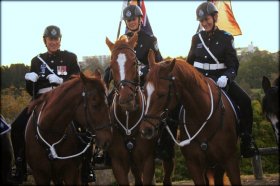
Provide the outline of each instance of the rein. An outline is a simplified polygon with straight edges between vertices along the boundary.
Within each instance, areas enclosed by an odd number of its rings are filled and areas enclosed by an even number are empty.
[[[169,108],[168,110],[168,104],[171,100],[171,95],[172,97],[171,90],[173,87],[174,91],[175,96],[176,94],[176,99],[179,100],[178,95],[176,91],[176,86],[175,88],[174,80],[177,79],[173,76],[170,77],[161,77],[159,78],[165,80],[169,81],[169,85],[167,99],[166,103],[164,107],[165,108],[163,112],[161,112],[160,116],[156,116],[145,114],[144,119],[142,120],[148,121],[146,122],[151,123],[151,119],[157,120],[160,122],[154,127],[157,129],[159,128],[161,123],[163,123],[165,127],[167,124]]]
[[[120,121],[117,115],[116,110],[117,110],[116,107],[117,103],[116,105],[116,100],[117,94],[114,95],[113,104],[113,109],[115,118],[121,127],[125,130],[126,134],[127,135],[131,135],[133,129],[136,128],[141,121],[144,115],[145,105],[145,98],[139,86],[138,85],[137,92],[141,93],[140,94],[140,97],[142,101],[142,108],[141,115],[138,120],[133,126],[134,127],[129,128],[129,113],[130,112],[126,111],[126,121],[125,125]]]
[[[202,124],[201,126],[196,133],[192,136],[190,134],[186,126],[185,117],[185,108],[184,111],[184,123],[183,123],[185,131],[188,137],[188,139],[186,139],[180,142],[177,141],[171,131],[167,123],[168,119],[168,103],[170,102],[171,98],[171,88],[173,87],[175,94],[176,92],[176,87],[174,83],[175,78],[173,75],[172,77],[164,78],[159,78],[170,81],[172,82],[170,84],[169,82],[168,98],[167,102],[166,102],[164,111],[161,113],[159,117],[155,116],[147,115],[144,116],[144,121],[145,119],[148,123],[150,121],[147,119],[156,119],[160,121],[155,127],[157,129],[162,122],[164,126],[170,135],[172,139],[178,146],[182,147],[190,144],[192,140],[196,139],[195,138],[201,131],[205,126],[209,120],[212,116],[214,108],[213,97],[213,95],[212,90],[208,82],[207,83],[210,97],[211,103],[211,107],[208,116]],[[176,98],[178,99],[177,95]],[[180,113],[181,115],[181,110]]]
[[[211,102],[211,108],[208,116],[204,122],[202,124],[199,130],[192,136],[190,135],[188,130],[186,126],[186,122],[183,123],[184,128],[187,135],[188,135],[188,139],[181,141],[182,142],[177,142],[177,141],[174,137],[171,131],[170,130],[168,125],[166,125],[166,129],[167,129],[174,142],[179,146],[182,147],[190,144],[190,143],[201,131],[207,123],[211,117],[213,113],[214,108],[213,97],[212,91],[210,85],[207,83],[209,91],[210,98]],[[184,110],[184,122],[185,120],[185,108]]]
[[[59,159],[63,160],[64,159],[68,159],[80,156],[81,155],[86,152],[87,149],[89,148],[93,141],[93,138],[96,136],[88,130],[89,126],[91,128],[89,124],[88,116],[87,101],[86,96],[91,94],[90,92],[86,92],[85,88],[81,94],[83,98],[84,107],[86,122],[86,128],[85,130],[88,135],[89,133],[88,141],[89,141],[85,147],[81,152],[72,155],[61,157],[63,156],[58,156],[56,151],[55,149],[55,145],[56,145],[63,141],[63,138],[64,140],[66,136],[65,132],[63,135],[59,140],[51,145],[45,140],[40,132],[40,127],[39,125],[40,117],[46,102],[44,102],[39,113],[37,120],[37,122],[34,121],[36,121],[35,116],[35,108],[32,113],[33,115],[34,123],[36,123],[36,130],[39,137],[44,144],[47,145],[50,151],[50,153],[48,156],[51,160],[55,159]],[[101,127],[92,128],[93,131],[101,130],[101,129],[112,126],[109,124],[110,125],[99,126]],[[71,124],[74,125],[75,125],[72,120]]]
[[[131,135],[133,130],[138,126],[142,119],[144,115],[145,105],[145,98],[141,90],[140,84],[139,68],[140,62],[137,58],[134,49],[126,45],[121,45],[118,47],[113,49],[112,52],[112,53],[118,50],[125,49],[129,49],[129,51],[133,52],[134,56],[134,60],[133,61],[136,67],[137,77],[136,75],[135,80],[128,80],[126,79],[122,80],[116,84],[114,84],[116,94],[114,96],[112,106],[113,106],[114,116],[116,120],[128,136]],[[130,128],[129,127],[129,112],[127,111],[125,111],[126,116],[126,120],[124,125],[119,119],[116,112],[117,108],[117,106],[116,99],[119,94],[119,89],[125,87],[123,86],[128,86],[134,93],[134,99],[136,99],[136,96],[138,92],[140,95],[141,100],[140,100],[142,103],[142,109],[141,114],[139,118],[135,124]],[[131,85],[135,87],[134,89],[130,86],[128,85]]]

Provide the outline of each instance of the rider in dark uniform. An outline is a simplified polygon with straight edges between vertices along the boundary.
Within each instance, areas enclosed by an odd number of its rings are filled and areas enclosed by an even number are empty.
[[[140,85],[142,88],[145,82],[145,78],[149,70],[148,54],[150,49],[154,50],[155,56],[155,62],[159,62],[163,60],[158,47],[157,38],[153,35],[149,34],[144,30],[142,25],[141,18],[143,14],[139,6],[135,5],[128,5],[123,11],[123,20],[124,20],[129,31],[125,35],[129,38],[133,36],[134,33],[138,33],[138,40],[136,45],[134,49],[135,50],[137,59],[139,60],[141,69],[139,74],[140,76]],[[163,166],[168,167],[171,172],[166,174],[170,175],[173,170],[174,164],[174,143],[166,130],[164,130],[159,141],[159,147],[157,153],[158,157],[163,160]],[[109,84],[112,79],[110,68],[108,67],[105,71],[104,80],[109,88]],[[177,132],[174,126],[173,131]],[[173,125],[172,124],[171,129]],[[170,180],[165,180],[168,181]]]
[[[218,17],[218,11],[214,4],[210,2],[205,2],[198,6],[196,11],[197,19],[205,30],[199,32],[193,36],[190,50],[187,58],[187,62],[194,66],[199,71],[205,76],[213,79],[219,87],[225,89],[232,100],[239,106],[241,112],[240,117],[241,147],[240,145],[241,155],[246,158],[251,157],[257,152],[256,147],[251,137],[252,131],[253,116],[251,103],[251,99],[244,90],[243,91],[234,80],[237,75],[237,72],[239,67],[239,63],[234,45],[234,39],[232,35],[224,30],[220,30],[215,24]],[[204,46],[200,38],[199,34],[201,35],[202,39],[213,55],[211,56]]]
[[[138,39],[137,44],[134,49],[136,53],[137,58],[141,64],[141,70],[140,74],[141,80],[141,86],[143,86],[145,81],[144,82],[144,78],[148,72],[149,67],[148,56],[149,49],[151,49],[154,51],[156,60],[158,62],[163,60],[159,50],[156,37],[153,35],[148,34],[142,29],[142,25],[140,20],[139,24],[134,26],[133,28],[129,28],[129,26],[127,26],[128,30],[128,31],[125,35],[129,38],[133,36],[134,33],[138,33]],[[143,15],[141,9],[136,5],[131,5],[127,7],[126,7],[123,12],[123,18],[126,23],[126,25],[130,24],[129,22],[133,21],[136,19],[142,20],[140,19]],[[112,79],[111,71],[109,66],[105,71],[104,80],[108,84]]]
[[[45,44],[48,51],[46,53],[40,54],[34,57],[31,62],[31,67],[30,72],[26,73],[25,77],[26,83],[26,88],[27,92],[31,95],[33,99],[37,99],[41,95],[45,93],[50,91],[64,82],[68,80],[71,75],[80,73],[80,69],[78,65],[77,58],[76,54],[66,51],[60,51],[61,38],[61,34],[60,30],[57,26],[51,25],[44,30],[43,39]],[[16,168],[15,172],[11,175],[10,182],[17,184],[21,184],[26,178],[25,144],[24,135],[27,122],[30,115],[27,112],[27,108],[25,108],[14,121],[12,124],[11,137],[12,142],[14,151],[15,162]]]

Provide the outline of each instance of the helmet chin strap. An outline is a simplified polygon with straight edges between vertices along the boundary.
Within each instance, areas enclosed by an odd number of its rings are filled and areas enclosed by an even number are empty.
[[[213,15],[212,16],[212,17],[214,21],[214,22],[213,26],[211,30],[207,32],[207,36],[209,37],[212,36],[213,32],[214,33],[216,26],[216,21]]]

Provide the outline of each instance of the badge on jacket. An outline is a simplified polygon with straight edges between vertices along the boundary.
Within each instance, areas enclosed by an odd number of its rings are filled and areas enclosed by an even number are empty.
[[[39,72],[40,76],[44,77],[45,76],[46,68],[46,64],[41,64],[40,69],[40,74]]]
[[[57,66],[57,74],[60,75],[67,75],[67,66]]]

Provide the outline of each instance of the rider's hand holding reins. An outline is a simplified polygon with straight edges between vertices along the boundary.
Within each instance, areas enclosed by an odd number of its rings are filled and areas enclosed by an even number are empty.
[[[219,77],[217,81],[217,85],[221,88],[222,88],[226,87],[228,79],[227,77],[223,75],[224,76]]]
[[[26,73],[25,75],[25,79],[33,82],[37,82],[37,81],[39,77],[35,72],[29,72],[31,73]]]
[[[47,80],[48,79],[50,83],[61,84],[63,83],[63,79],[59,77],[55,74],[50,74],[47,76]]]

